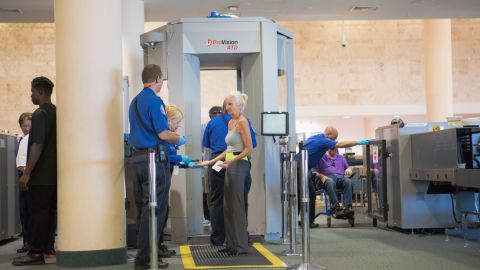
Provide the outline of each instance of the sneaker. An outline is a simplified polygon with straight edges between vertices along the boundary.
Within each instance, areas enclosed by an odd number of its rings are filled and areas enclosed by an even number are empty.
[[[354,216],[354,210],[350,207],[346,207],[345,209],[344,207],[343,213],[346,217],[350,217]]]
[[[57,255],[56,254],[55,250],[50,250],[43,253],[45,259],[48,259],[53,258]]]
[[[203,221],[203,225],[210,225],[211,224],[210,220],[206,219]]]
[[[330,210],[332,211],[332,217],[336,219],[345,219],[345,217],[344,208],[339,205],[337,205],[334,209]]]
[[[45,262],[43,254],[33,253],[28,253],[27,255],[15,258],[14,259],[12,263],[13,265],[18,266],[38,265],[42,265],[46,263]]]

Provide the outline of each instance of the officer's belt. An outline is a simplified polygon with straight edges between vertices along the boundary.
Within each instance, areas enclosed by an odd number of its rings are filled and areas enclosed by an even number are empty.
[[[153,148],[140,149],[134,148],[133,148],[132,150],[132,154],[135,155],[142,155],[147,154],[152,151],[154,152],[157,151]]]

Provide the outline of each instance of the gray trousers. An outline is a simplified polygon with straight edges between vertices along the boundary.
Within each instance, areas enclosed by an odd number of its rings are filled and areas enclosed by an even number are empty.
[[[226,171],[224,190],[224,202],[223,209],[226,239],[226,248],[235,249],[239,252],[248,252],[248,240],[247,221],[245,199],[245,190],[247,181],[251,180],[250,171],[250,165],[248,161],[240,160],[231,164]]]

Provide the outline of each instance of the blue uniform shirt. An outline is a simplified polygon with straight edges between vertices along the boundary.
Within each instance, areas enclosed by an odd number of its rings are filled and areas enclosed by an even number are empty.
[[[165,142],[159,138],[157,134],[162,132],[168,129],[168,122],[166,114],[165,106],[161,98],[157,96],[153,90],[149,88],[144,88],[132,101],[129,109],[130,135],[129,139],[130,145],[138,149],[154,148],[159,144],[164,144]],[[134,106],[137,106],[139,115],[137,115],[137,111]]]
[[[168,150],[168,154],[170,165],[179,165],[179,164],[182,160],[182,156],[177,154],[178,147],[174,144],[170,143],[166,143],[167,148]]]
[[[332,140],[328,138],[323,134],[319,134],[310,137],[305,141],[304,145],[308,153],[308,168],[309,170],[315,167],[319,162],[328,149],[332,149],[336,147],[337,142]]]
[[[225,140],[225,138],[228,132],[228,123],[232,118],[229,114],[225,113],[222,115],[218,115],[209,121],[205,129],[202,142],[202,146],[208,148],[212,149],[212,154],[217,154],[221,153],[225,151],[227,147]],[[256,134],[251,124],[250,120],[248,120],[249,124],[252,141],[253,148],[255,148],[257,144],[256,141]]]

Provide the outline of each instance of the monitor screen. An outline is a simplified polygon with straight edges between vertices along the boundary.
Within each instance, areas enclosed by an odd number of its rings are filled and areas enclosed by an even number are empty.
[[[262,136],[287,136],[289,131],[288,122],[288,112],[262,112],[261,125],[261,132]]]

